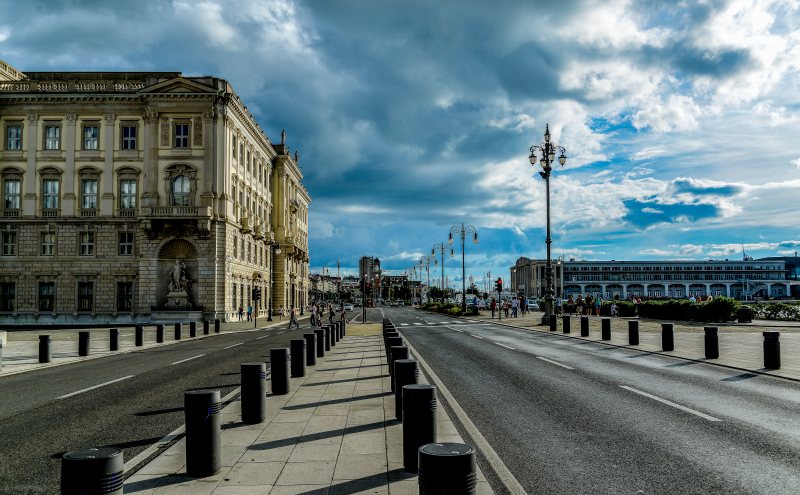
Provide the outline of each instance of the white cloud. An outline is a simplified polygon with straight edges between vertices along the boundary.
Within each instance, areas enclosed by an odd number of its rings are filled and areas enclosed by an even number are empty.
[[[175,1],[173,5],[177,17],[189,25],[201,29],[208,37],[212,43],[229,48],[233,48],[236,46],[237,32],[223,17],[223,9],[221,5],[208,1],[190,3],[182,1]]]
[[[791,160],[791,162],[790,163],[796,167],[798,169],[800,169],[800,158],[796,158],[798,159]]]
[[[656,156],[662,155],[667,152],[663,147],[647,147],[636,152],[631,155],[631,160],[647,160],[652,158]]]
[[[671,256],[677,253],[676,252],[652,248],[653,249],[646,249],[639,251],[639,254],[646,255],[667,256]]]
[[[664,213],[663,211],[655,208],[650,207],[646,207],[641,209],[642,212],[645,213],[661,214]]]

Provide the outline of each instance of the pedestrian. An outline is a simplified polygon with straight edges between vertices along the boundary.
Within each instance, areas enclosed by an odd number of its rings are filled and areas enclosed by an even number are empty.
[[[279,309],[278,313],[279,317],[279,320],[282,321],[282,319],[285,314],[284,308],[281,306]]]
[[[612,302],[611,307],[611,316],[613,317],[617,317],[617,310],[618,312],[617,306],[615,302]]]
[[[601,307],[602,305],[602,299],[600,295],[596,295],[594,303],[595,309],[595,314],[596,316],[600,316]]]
[[[480,298],[478,301],[478,306],[479,314],[482,314],[482,312],[485,308],[486,305],[484,299]]]
[[[241,321],[243,320],[244,310],[242,306],[240,305],[238,309],[238,320]]]
[[[510,317],[509,316],[510,307],[510,303],[507,301],[505,301],[503,305],[506,318]]]
[[[344,307],[344,306],[341,307],[340,316],[340,320],[342,321],[346,321],[346,311]]]
[[[555,301],[556,307],[556,314],[560,317],[563,313],[563,304],[564,304],[562,296],[558,296]]]
[[[312,327],[316,326],[317,322],[316,323],[317,312],[317,308],[316,304],[312,304],[311,307],[311,311],[310,324]]]
[[[293,324],[299,329],[300,327],[296,317],[296,310],[294,306],[292,306],[290,312],[290,319],[289,324],[287,329],[291,329]]]
[[[589,316],[593,314],[594,307],[594,303],[593,298],[591,294],[587,294],[587,295],[584,301],[585,307],[585,313],[588,317]]]
[[[332,324],[333,324],[333,319],[335,316],[335,311],[333,305],[330,305],[329,310],[329,323]]]
[[[252,318],[253,308],[251,304],[248,304],[247,309],[247,321],[252,321]]]
[[[577,315],[581,315],[583,314],[583,310],[584,302],[582,296],[581,297],[580,293],[575,301],[575,306]]]
[[[511,302],[511,307],[512,317],[517,318],[518,316],[518,301],[515,297]]]
[[[490,303],[491,315],[492,320],[495,316],[495,312],[497,308],[497,303],[495,299],[496,298],[492,298]]]
[[[574,311],[574,301],[572,296],[571,293],[568,297],[565,308],[565,311],[571,315]]]

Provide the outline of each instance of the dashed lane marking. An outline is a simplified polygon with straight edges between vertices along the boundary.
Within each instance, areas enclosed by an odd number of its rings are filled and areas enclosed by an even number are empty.
[[[129,375],[124,377],[113,380],[100,384],[90,387],[74,392],[60,396],[56,399],[63,399],[67,398],[89,391],[111,384],[125,380],[133,377],[136,375]]]
[[[469,334],[472,336],[478,339],[483,340],[484,340],[484,338],[480,336],[473,334]]]
[[[574,368],[555,361],[549,359],[541,356],[535,356],[539,359],[547,362],[561,367],[566,369],[573,370],[574,370]]]
[[[515,348],[509,346],[498,342],[492,342],[497,345],[505,348],[511,350],[515,350]]]
[[[205,356],[205,354],[202,354],[181,360],[171,363],[171,365],[175,365],[190,361],[201,357],[204,356]]]
[[[238,346],[245,344],[243,342],[239,342],[241,343],[234,344],[223,348],[223,350],[232,348]]]
[[[719,422],[723,420],[705,414],[703,413],[659,397],[633,388],[628,386],[620,385],[620,387],[627,390],[670,406],[713,422]]]

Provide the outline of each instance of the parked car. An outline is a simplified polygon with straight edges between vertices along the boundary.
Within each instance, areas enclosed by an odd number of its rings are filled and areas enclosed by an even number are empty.
[[[352,311],[354,310],[354,306],[351,304],[345,304],[344,306],[344,310],[347,311]]]

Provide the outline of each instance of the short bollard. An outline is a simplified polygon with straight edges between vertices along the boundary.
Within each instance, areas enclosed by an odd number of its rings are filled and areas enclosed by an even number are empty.
[[[340,339],[340,333],[338,324],[334,323],[330,324],[333,332],[333,342],[338,343]]]
[[[601,340],[611,340],[611,320],[608,318],[601,318]]]
[[[267,389],[266,378],[266,363],[243,363],[241,366],[241,410],[242,422],[246,424],[256,424],[261,423],[266,419],[267,411],[266,393]]]
[[[330,329],[331,333],[331,347],[335,347],[338,341],[338,339],[336,333],[336,329],[335,325],[330,324],[326,326]]]
[[[291,339],[290,344],[291,372],[291,377],[305,377],[306,348],[306,339]]]
[[[639,345],[639,320],[629,320],[628,323],[629,345]]]
[[[589,335],[589,317],[587,316],[581,316],[580,319],[580,333],[581,337],[588,337]]]
[[[422,445],[435,442],[437,435],[436,417],[437,403],[437,395],[435,386],[423,384],[407,385],[401,388],[403,404],[403,458],[404,468],[410,472],[417,472],[418,462],[418,450]]]
[[[325,351],[330,351],[332,346],[332,331],[331,327],[327,326],[322,328],[325,334]]]
[[[39,335],[39,347],[38,351],[39,359],[39,363],[49,363],[51,360],[51,339],[49,335]]]
[[[189,336],[194,339],[197,335],[197,326],[195,321],[191,321],[189,325]]]
[[[174,326],[174,338],[175,340],[179,340],[181,339],[182,329],[182,324],[180,323],[175,323]]]
[[[342,338],[346,335],[346,331],[345,322],[344,320],[338,320],[337,324],[341,325],[340,326]]]
[[[163,343],[164,341],[164,326],[163,324],[160,324],[156,325],[156,342],[159,343]]]
[[[0,371],[2,371],[3,363],[3,343],[0,339]]]
[[[220,408],[220,391],[195,390],[184,392],[185,432],[186,441],[185,446],[186,470],[188,475],[192,477],[205,477],[217,473],[221,467],[221,424],[219,412]]]
[[[418,495],[460,494],[467,495],[476,495],[477,483],[477,475],[475,453],[475,449],[469,445],[457,443],[430,443],[420,447],[418,451]]]
[[[335,322],[336,325],[339,333],[340,339],[340,340],[344,338],[344,331],[343,322],[340,320]]]
[[[220,323],[221,323],[219,319],[215,319],[214,322],[214,333],[220,333]]]
[[[388,363],[390,372],[391,391],[396,391],[396,382],[394,372],[394,364],[397,360],[409,358],[409,352],[408,347],[404,346],[395,346],[391,347],[388,359]]]
[[[549,317],[549,330],[555,332],[557,329],[557,318],[555,314],[551,314]]]
[[[763,341],[764,365],[764,369],[780,369],[781,365],[780,354],[780,340],[779,342],[780,332],[772,331],[763,332],[764,342]]]
[[[317,350],[316,341],[316,333],[310,333],[308,334],[304,334],[303,337],[306,342],[306,355],[305,360],[306,366],[312,366],[316,365],[316,354]]]
[[[340,320],[342,325],[343,335],[346,335],[347,324],[345,320]]]
[[[402,421],[402,415],[403,409],[402,405],[403,393],[403,387],[407,385],[413,385],[418,383],[419,372],[418,365],[416,360],[403,358],[405,359],[396,359],[393,366],[394,370],[393,377],[395,386],[393,390],[395,394],[395,418]]]
[[[90,348],[90,332],[86,331],[79,332],[78,352],[79,356],[88,356]]]
[[[210,333],[210,323],[208,320],[204,320],[203,323],[203,334],[205,335],[209,335]]]
[[[704,327],[705,358],[710,359],[715,359],[719,358],[719,352],[718,327]]]
[[[92,448],[68,452],[62,456],[61,467],[60,494],[67,495],[100,494],[119,495],[123,494],[124,468],[123,450],[109,447],[100,448]]]
[[[563,333],[568,334],[571,332],[570,323],[570,316],[568,315],[563,315],[562,318],[562,329]]]
[[[135,346],[140,347],[144,345],[144,328],[141,326],[136,326],[135,329]]]
[[[119,328],[111,328],[109,331],[109,347],[110,351],[118,351],[119,347]]]
[[[663,351],[674,351],[674,327],[672,323],[662,323],[662,347]]]
[[[316,337],[316,357],[325,357],[325,331],[322,329],[315,329],[314,333]]]
[[[389,364],[390,352],[391,347],[398,346],[403,346],[404,344],[403,338],[398,336],[396,337],[390,337],[387,339],[385,351],[386,354],[387,364]]]
[[[289,348],[276,348],[270,349],[271,375],[271,386],[273,395],[283,395],[288,393],[290,389]]]

